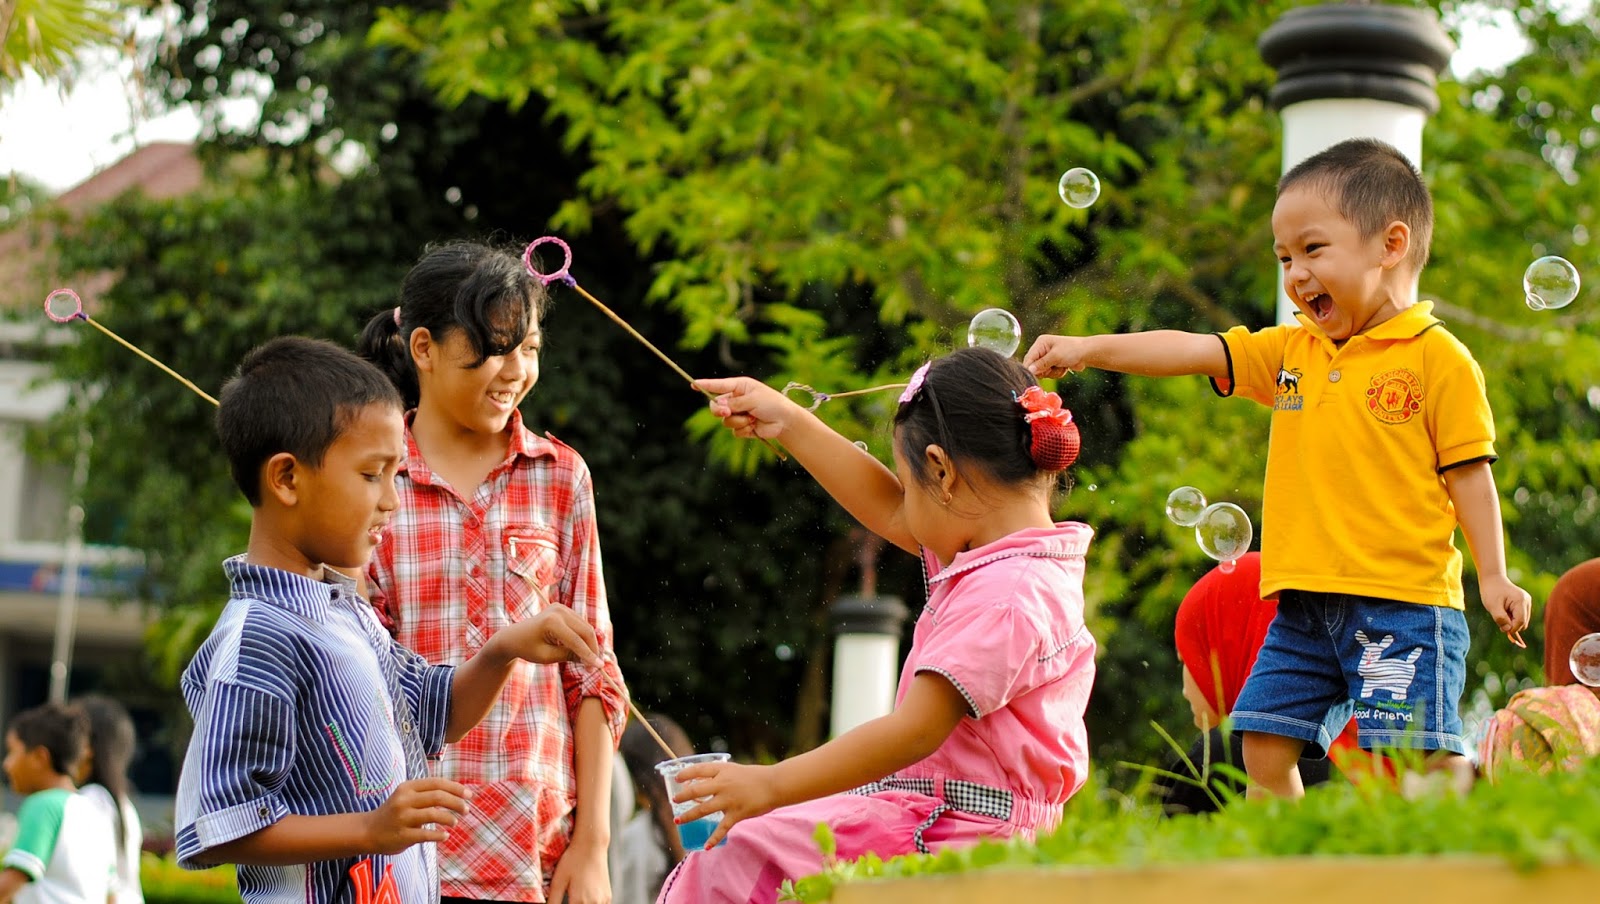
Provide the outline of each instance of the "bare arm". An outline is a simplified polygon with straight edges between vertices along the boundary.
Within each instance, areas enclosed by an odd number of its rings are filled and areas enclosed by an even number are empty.
[[[570,903],[607,900],[611,894],[607,864],[610,835],[612,736],[604,706],[599,698],[587,697],[579,706],[574,728],[575,779],[577,799],[573,832],[569,845],[560,858],[552,878],[549,900]]]
[[[746,438],[777,438],[830,495],[866,528],[913,555],[920,555],[920,547],[904,523],[904,491],[896,475],[871,455],[863,452],[812,414],[773,389],[749,377],[696,380],[695,387],[717,394],[710,407],[736,435]]]
[[[379,808],[370,812],[311,816],[289,814],[263,829],[205,851],[198,858],[206,863],[278,866],[377,854],[396,854],[417,843],[443,841],[459,816],[467,811],[467,788],[455,782],[436,777],[403,782]]]
[[[1500,503],[1489,462],[1483,461],[1445,470],[1443,478],[1474,561],[1479,579],[1482,602],[1502,631],[1512,636],[1529,626],[1531,616],[1531,596],[1510,581],[1507,573]]]
[[[1090,368],[1154,377],[1201,375],[1221,380],[1230,377],[1224,343],[1216,335],[1170,330],[1074,337],[1046,335],[1037,339],[1024,358],[1024,364],[1038,377],[1058,377],[1070,372]]]
[[[14,899],[16,894],[32,880],[26,874],[13,867],[7,867],[0,871],[0,904],[10,904]]]
[[[787,805],[842,792],[882,778],[925,758],[941,745],[969,711],[965,699],[951,683],[940,675],[923,671],[915,676],[903,702],[890,714],[874,719],[811,751],[772,766],[709,764],[685,768],[678,777],[690,787],[679,795],[680,800],[707,798],[679,818],[683,823],[721,811],[724,819],[708,840],[706,848],[715,847],[735,823]]]
[[[499,697],[516,660],[543,663],[556,663],[571,660],[583,662],[592,668],[602,668],[596,635],[592,626],[568,607],[552,604],[533,616],[497,631],[477,654],[457,668],[453,678],[449,718],[446,728],[446,741],[456,742],[481,721]]]

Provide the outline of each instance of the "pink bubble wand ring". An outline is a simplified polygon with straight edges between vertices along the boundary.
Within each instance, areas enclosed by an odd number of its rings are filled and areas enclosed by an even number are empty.
[[[44,309],[48,318],[57,323],[68,323],[74,320],[81,320],[89,324],[164,372],[214,406],[219,404],[217,400],[171,368],[87,315],[84,310],[81,297],[71,288],[61,288],[50,292],[44,303]],[[65,316],[57,314],[54,305],[58,299],[71,300],[73,310]]]
[[[555,282],[561,282],[575,290],[669,367],[693,387],[694,379],[691,375],[634,328],[623,318],[577,283],[570,273],[573,257],[570,247],[565,241],[555,236],[544,236],[533,241],[526,247],[522,260],[527,272],[547,287]],[[546,244],[552,244],[558,247],[563,255],[563,263],[557,270],[547,273],[538,269],[533,256],[536,248]],[[787,460],[787,455],[768,439],[763,438],[762,442],[781,460]],[[702,389],[701,391],[708,399],[715,398],[715,394]]]

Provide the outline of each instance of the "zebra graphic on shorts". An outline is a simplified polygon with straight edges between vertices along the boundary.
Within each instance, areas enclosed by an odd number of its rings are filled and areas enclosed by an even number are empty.
[[[1371,697],[1376,690],[1387,690],[1395,701],[1405,701],[1416,672],[1415,664],[1422,654],[1421,647],[1414,649],[1404,658],[1383,658],[1383,653],[1394,643],[1394,635],[1386,634],[1380,642],[1372,642],[1363,630],[1356,630],[1355,637],[1364,650],[1358,665],[1358,673],[1363,680],[1360,698],[1365,699]]]

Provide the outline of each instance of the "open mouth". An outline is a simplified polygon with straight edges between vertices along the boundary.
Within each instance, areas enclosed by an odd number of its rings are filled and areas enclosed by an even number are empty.
[[[509,407],[513,405],[515,400],[515,394],[508,391],[492,391],[488,393],[491,400],[497,405],[503,407]]]
[[[369,528],[368,534],[370,539],[374,545],[380,545],[383,538],[386,525],[381,524]]]
[[[1319,322],[1325,321],[1331,314],[1333,310],[1333,303],[1330,296],[1325,293],[1317,293],[1303,298],[1302,301],[1309,310],[1315,320]]]

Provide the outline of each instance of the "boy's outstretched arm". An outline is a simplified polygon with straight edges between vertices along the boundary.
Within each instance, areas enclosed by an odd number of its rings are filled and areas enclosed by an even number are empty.
[[[450,828],[467,809],[468,790],[458,783],[440,778],[426,778],[403,782],[378,809],[369,812],[311,816],[291,814],[258,831],[204,851],[195,858],[204,863],[267,866],[283,866],[378,854],[397,854],[417,843],[444,841]]]
[[[481,721],[498,698],[516,660],[540,663],[581,662],[592,668],[603,668],[598,642],[593,626],[566,605],[550,605],[533,616],[497,631],[476,654],[456,669],[452,682],[450,710],[445,735],[447,742],[456,742]]]
[[[1221,339],[1214,335],[1171,330],[1073,337],[1042,334],[1033,344],[1024,358],[1023,364],[1039,378],[1059,377],[1069,372],[1090,368],[1154,377],[1201,375],[1224,381],[1230,377],[1225,347]]]
[[[1513,637],[1529,626],[1531,618],[1531,597],[1526,591],[1512,583],[1507,574],[1500,504],[1489,461],[1481,461],[1445,470],[1443,474],[1446,489],[1456,509],[1457,517],[1467,541],[1478,573],[1482,603],[1502,631]]]

